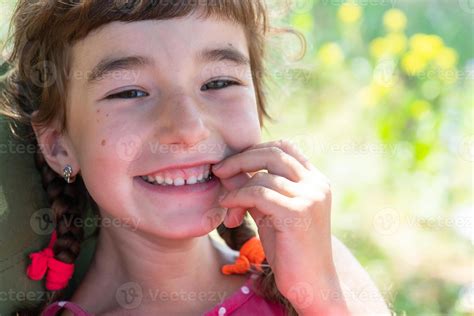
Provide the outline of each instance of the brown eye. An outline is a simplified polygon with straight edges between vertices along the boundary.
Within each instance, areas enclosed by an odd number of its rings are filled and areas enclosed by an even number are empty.
[[[226,88],[233,85],[238,85],[239,83],[235,81],[227,80],[214,80],[216,81],[212,81],[204,85],[201,89],[201,91],[205,91],[210,89],[214,90],[218,90]]]
[[[129,90],[125,91],[115,94],[106,97],[106,99],[118,99],[116,98],[123,99],[130,99],[148,96],[148,93],[144,92],[143,91],[134,89],[135,90]]]

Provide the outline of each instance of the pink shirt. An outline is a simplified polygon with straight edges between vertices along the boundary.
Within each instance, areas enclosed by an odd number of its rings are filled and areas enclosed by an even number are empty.
[[[215,306],[215,307],[203,314],[203,316],[220,316],[231,315],[235,316],[242,315],[254,315],[265,316],[269,315],[282,316],[286,315],[285,309],[281,304],[268,301],[255,293],[253,281],[256,275],[251,273],[244,285],[238,290],[232,294],[221,303]],[[42,314],[45,316],[55,316],[63,307],[73,312],[74,316],[94,316],[76,304],[66,301],[57,301],[47,307]]]

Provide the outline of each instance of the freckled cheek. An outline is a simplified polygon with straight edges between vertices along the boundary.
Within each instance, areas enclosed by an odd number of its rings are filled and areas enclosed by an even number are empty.
[[[129,166],[132,163],[120,158],[114,145],[112,140],[108,138],[98,138],[85,156],[83,156],[82,167],[82,176],[89,192],[96,202],[106,208],[115,209],[122,202],[120,197],[125,197],[130,189],[131,181],[129,173]],[[105,140],[105,146],[101,145]]]
[[[124,121],[113,120],[113,114],[102,109],[87,114],[91,119],[81,126],[80,130],[78,146],[79,150],[78,152],[81,169],[81,174],[85,181],[97,195],[108,194],[121,194],[120,190],[124,189],[127,185],[122,185],[134,175],[130,172],[130,166],[133,165],[133,160],[137,154],[135,145],[139,143],[132,136],[137,134],[133,126],[124,126]],[[95,124],[95,120],[99,120],[100,124]]]
[[[137,142],[133,139],[129,139],[131,134],[118,134],[119,129],[114,133],[107,133],[104,131],[95,130],[89,135],[88,140],[84,142],[81,152],[81,168],[86,170],[91,178],[102,178],[106,177],[110,178],[115,175],[124,176],[129,176],[128,168],[139,153],[136,149]]]

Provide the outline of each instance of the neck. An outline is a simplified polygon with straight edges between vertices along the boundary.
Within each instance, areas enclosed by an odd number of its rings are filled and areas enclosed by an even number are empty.
[[[138,231],[133,231],[122,228],[112,227],[102,227],[99,236],[93,261],[83,282],[91,286],[82,286],[82,293],[75,293],[72,301],[83,302],[84,306],[89,306],[90,311],[124,307],[125,302],[130,302],[131,295],[127,300],[127,294],[142,292],[142,300],[138,309],[148,306],[164,308],[164,306],[177,306],[177,299],[182,310],[188,302],[190,311],[198,308],[205,310],[219,303],[226,294],[218,286],[223,283],[225,276],[221,275],[220,268],[225,262],[214,246],[210,236],[206,235],[187,239],[165,239]],[[97,306],[97,300],[91,303],[95,295],[103,297],[105,293],[110,293],[110,297],[103,300],[103,306]],[[204,293],[214,293],[213,298],[209,297],[199,301],[198,296]],[[186,297],[195,297],[186,301]],[[86,295],[89,299],[83,300]]]
[[[183,290],[200,287],[218,274],[201,273],[215,267],[219,272],[219,267],[214,249],[208,235],[178,240],[164,239],[136,231],[134,232],[128,230],[108,228],[101,231],[97,248],[95,261],[101,270],[111,270],[111,262],[115,262],[116,271],[122,276],[125,282],[134,281],[145,287],[175,290]]]

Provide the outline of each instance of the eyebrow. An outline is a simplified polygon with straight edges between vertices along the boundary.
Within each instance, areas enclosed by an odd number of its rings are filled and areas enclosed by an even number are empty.
[[[109,56],[104,58],[93,68],[88,77],[87,82],[89,84],[93,84],[103,79],[106,74],[119,70],[127,70],[144,67],[145,66],[150,66],[154,64],[153,58],[145,56],[133,55],[132,56],[112,57]],[[196,56],[196,60],[201,63],[221,61],[229,61],[239,66],[250,66],[250,59],[234,47],[225,47],[227,48],[206,49],[199,52]]]
[[[112,57],[108,56],[101,60],[92,70],[87,80],[87,84],[92,84],[96,83],[102,79],[107,74],[119,70],[127,70],[141,67],[154,64],[153,59],[143,56],[134,56],[116,57]]]
[[[205,63],[205,62],[224,61],[229,61],[234,63],[240,66],[246,66],[250,65],[250,61],[248,57],[235,48],[231,47],[225,47],[227,48],[206,49],[197,54],[197,58],[199,61]]]

